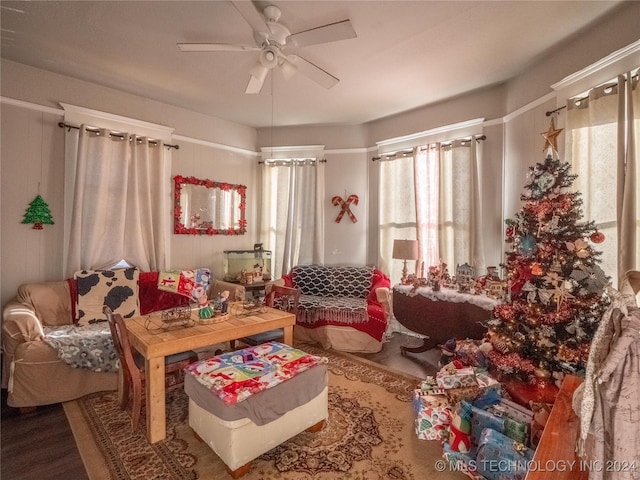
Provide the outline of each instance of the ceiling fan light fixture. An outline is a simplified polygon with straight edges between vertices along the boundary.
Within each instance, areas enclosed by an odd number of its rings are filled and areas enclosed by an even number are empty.
[[[277,50],[273,47],[267,47],[261,51],[259,59],[260,64],[266,68],[269,69],[273,68],[277,65],[278,61],[278,54]]]

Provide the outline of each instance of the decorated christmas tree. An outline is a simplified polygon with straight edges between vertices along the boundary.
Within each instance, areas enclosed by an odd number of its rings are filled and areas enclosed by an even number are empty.
[[[570,165],[555,158],[557,131],[552,120],[549,131],[545,134],[547,156],[543,162],[529,168],[525,193],[521,195],[522,210],[506,221],[506,240],[512,247],[506,256],[504,267],[509,290],[509,300],[494,309],[494,318],[489,323],[489,332],[494,349],[489,355],[490,362],[502,373],[517,376],[533,384],[538,379],[561,373],[578,372],[585,367],[592,337],[609,302],[605,292],[609,279],[599,266],[601,253],[592,246],[605,240],[604,235],[598,232],[593,221],[582,221],[581,194],[570,189],[577,175],[570,173]]]
[[[50,210],[48,205],[39,194],[35,198],[29,205],[24,215],[22,222],[24,224],[33,224],[33,229],[37,229],[39,230],[43,228],[43,224],[54,224]]]

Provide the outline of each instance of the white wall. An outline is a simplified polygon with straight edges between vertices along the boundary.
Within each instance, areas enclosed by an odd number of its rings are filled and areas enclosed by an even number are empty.
[[[326,180],[325,241],[325,263],[336,265],[362,265],[368,263],[368,229],[369,187],[367,173],[368,160],[366,151],[361,149],[350,152],[339,152],[326,154],[327,162],[325,172]],[[336,223],[337,217],[341,209],[329,203],[334,196],[340,196],[345,202],[350,195],[358,195],[358,204],[351,203],[349,207],[358,222],[353,223],[347,214],[344,214],[340,222]]]

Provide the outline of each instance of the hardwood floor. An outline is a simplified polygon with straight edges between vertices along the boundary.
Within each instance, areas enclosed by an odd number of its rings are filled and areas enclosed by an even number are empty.
[[[0,478],[13,480],[60,479],[89,480],[86,472],[65,414],[61,404],[39,407],[33,412],[23,415],[17,410],[6,405],[6,390],[2,390],[1,427],[0,438],[1,448]]]
[[[2,390],[2,395],[0,443],[0,478],[10,480],[56,480],[66,478],[76,480],[89,480],[86,473],[64,411],[60,403],[42,407],[31,413],[23,415],[16,409],[6,406],[6,390]],[[435,373],[440,351],[430,351],[419,354],[408,354],[404,357],[400,353],[400,345],[413,343],[417,340],[396,333],[390,341],[384,344],[381,352],[373,354],[357,354],[363,358],[421,378]]]

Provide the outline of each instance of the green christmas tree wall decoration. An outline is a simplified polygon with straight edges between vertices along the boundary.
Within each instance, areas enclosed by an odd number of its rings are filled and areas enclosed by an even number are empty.
[[[48,205],[39,194],[29,205],[24,215],[22,222],[24,224],[33,224],[33,229],[37,229],[39,230],[43,229],[43,224],[53,225],[54,224],[50,210]]]
[[[553,157],[555,143],[547,143],[548,155],[543,162],[529,168],[525,193],[521,195],[522,210],[506,222],[506,240],[513,248],[506,255],[505,267],[510,297],[509,301],[495,308],[494,313],[495,318],[489,321],[489,331],[494,349],[490,354],[490,360],[497,369],[506,375],[515,375],[523,380],[533,383],[554,373],[580,372],[585,366],[592,337],[609,302],[606,292],[609,279],[599,266],[601,253],[593,246],[604,241],[604,235],[596,230],[594,221],[582,221],[581,194],[570,189],[577,175],[570,173],[570,165]],[[553,124],[550,130],[557,132]]]

